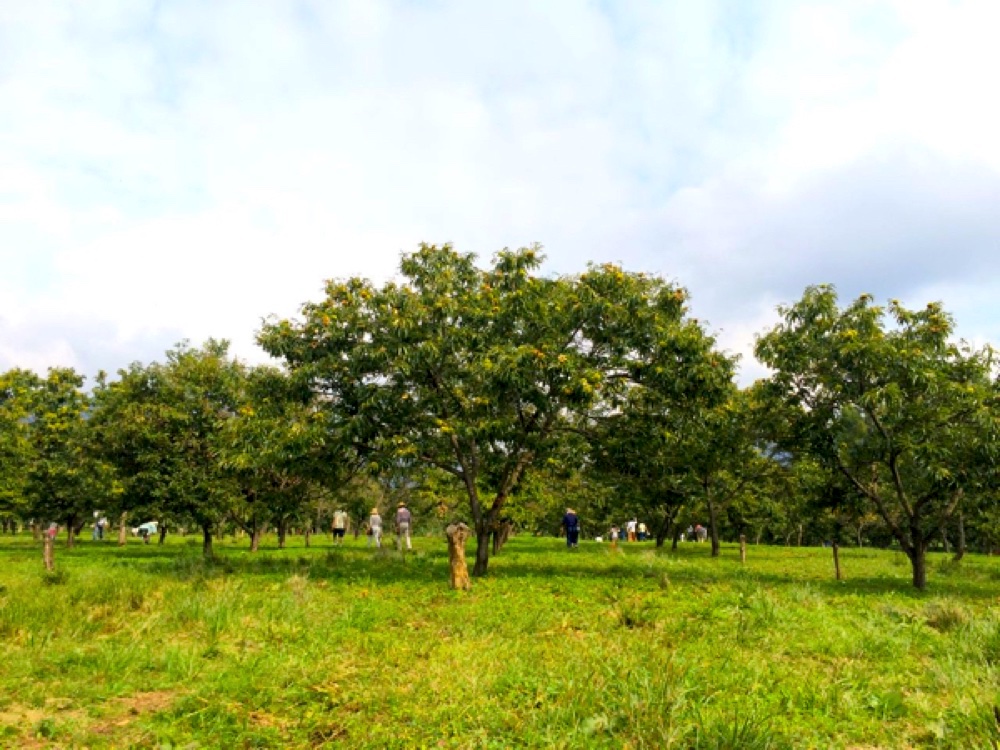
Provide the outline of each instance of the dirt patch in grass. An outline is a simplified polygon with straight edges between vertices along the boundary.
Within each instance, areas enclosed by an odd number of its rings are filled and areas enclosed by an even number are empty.
[[[169,706],[178,696],[177,691],[155,691],[138,693],[132,696],[117,699],[118,703],[130,714],[136,715],[161,711]]]
[[[179,693],[175,691],[153,691],[137,693],[133,695],[116,698],[108,701],[108,713],[98,719],[92,719],[88,730],[94,734],[105,735],[112,734],[132,724],[138,717],[159,712],[167,708],[179,697]]]
[[[51,698],[46,700],[44,707],[32,707],[19,704],[10,704],[0,711],[0,746],[6,747],[3,741],[16,739],[18,748],[37,748],[50,746],[58,729],[67,722],[77,722],[85,719],[85,712],[78,709],[71,709],[72,701],[64,698]]]

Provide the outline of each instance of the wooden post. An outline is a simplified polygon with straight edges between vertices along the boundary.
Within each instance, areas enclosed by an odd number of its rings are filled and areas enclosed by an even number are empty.
[[[50,572],[54,570],[54,537],[48,533],[45,533],[43,537],[43,559],[46,570]]]
[[[739,539],[740,543],[740,559],[741,563],[745,564],[746,560],[746,534],[741,534]]]
[[[842,574],[839,557],[839,545],[837,541],[832,542],[833,557],[835,568],[835,576],[838,581],[842,580]]]
[[[471,590],[471,584],[465,557],[465,544],[471,533],[469,528],[465,523],[449,524],[445,531],[448,540],[449,550],[450,578],[450,586],[454,589]]]
[[[127,542],[126,514],[122,513],[119,520],[118,539],[118,546],[125,546]]]

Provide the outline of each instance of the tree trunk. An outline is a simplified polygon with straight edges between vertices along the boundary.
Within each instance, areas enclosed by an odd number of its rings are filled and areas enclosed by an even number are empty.
[[[832,544],[832,548],[835,571],[835,577],[837,581],[842,580],[842,572],[840,564],[839,551],[839,544],[835,539]]]
[[[711,554],[712,557],[718,557],[720,554],[720,543],[718,529],[717,511],[715,503],[711,500],[711,495],[707,493],[707,505],[709,512],[709,529],[712,549]]]
[[[47,571],[54,571],[54,538],[45,533],[43,544],[43,561]]]
[[[476,539],[477,543],[475,564],[473,570],[473,576],[480,577],[485,575],[488,567],[490,535],[489,525],[488,521],[477,525],[476,532]]]
[[[203,534],[203,553],[206,558],[211,558],[214,556],[213,545],[213,530],[211,524],[205,524],[202,526]]]
[[[655,544],[656,548],[662,548],[669,534],[671,526],[671,517],[669,513],[665,513],[655,533]]]
[[[493,555],[496,556],[502,549],[510,537],[513,529],[513,523],[509,518],[499,520],[493,531]]]
[[[746,534],[741,534],[739,539],[740,545],[740,560],[741,564],[745,564],[746,560]]]
[[[304,544],[306,548],[310,548],[310,539],[312,531],[311,525],[307,525],[304,530]]]
[[[118,532],[118,546],[124,546],[127,544],[127,535],[126,516],[124,513],[120,516]]]
[[[920,590],[925,590],[927,583],[926,556],[926,545],[923,540],[914,540],[914,541],[907,553],[911,561],[913,586]]]
[[[945,554],[949,554],[951,550],[950,547],[950,543],[948,539],[947,532],[945,528],[941,528],[940,532],[943,544]]]
[[[445,531],[448,540],[450,573],[450,585],[452,589],[471,590],[471,583],[465,558],[465,543],[470,534],[470,530],[465,523],[450,524]]]
[[[39,526],[37,522],[32,522],[31,525],[32,536],[34,541],[38,541],[41,536],[41,531]]]
[[[67,534],[67,541],[66,545],[68,549],[74,547],[76,534],[74,524],[71,522],[66,524]]]
[[[288,525],[286,521],[282,520],[277,524],[278,538],[278,543],[279,549],[284,549],[286,544],[286,540]]]
[[[158,545],[163,545],[165,541],[165,538],[167,534],[167,528],[165,524],[162,524],[159,529],[159,534]]]
[[[253,528],[251,535],[251,541],[250,552],[257,552],[259,548],[259,543],[265,527],[262,526]]]
[[[804,528],[803,524],[799,523],[798,527],[797,546],[801,547],[803,539]]]
[[[966,540],[963,514],[959,513],[957,517],[957,535],[954,559],[955,562],[961,561],[964,556],[966,549]]]
[[[656,548],[662,547],[666,539],[670,534],[672,528],[674,532],[674,542],[671,548],[676,552],[676,546],[678,530],[675,526],[674,522],[680,510],[680,504],[675,509],[666,511],[656,532]]]

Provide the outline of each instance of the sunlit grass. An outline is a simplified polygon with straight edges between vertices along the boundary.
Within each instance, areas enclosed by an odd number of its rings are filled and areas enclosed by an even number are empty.
[[[139,747],[602,747],[665,748],[906,747],[989,748],[1000,739],[994,708],[1000,699],[1000,560],[970,556],[960,565],[934,560],[930,589],[924,595],[909,588],[909,571],[891,551],[844,550],[845,582],[834,582],[829,549],[752,547],[745,567],[731,547],[713,561],[705,544],[657,554],[650,544],[627,545],[621,554],[594,542],[568,553],[558,540],[515,538],[469,594],[448,590],[444,540],[419,538],[411,555],[366,549],[362,539],[335,550],[327,538],[249,554],[246,541],[219,543],[214,563],[200,558],[200,539],[171,538],[165,546],[85,542],[73,550],[57,549],[57,575],[43,575],[40,550],[26,537],[0,539],[0,636],[6,648],[0,672],[0,745]]]

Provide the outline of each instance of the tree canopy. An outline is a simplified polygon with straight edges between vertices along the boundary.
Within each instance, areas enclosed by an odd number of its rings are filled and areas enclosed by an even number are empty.
[[[0,374],[0,526],[56,521],[75,534],[96,510],[116,518],[124,544],[126,524],[158,520],[161,528],[200,529],[206,555],[221,532],[246,533],[256,551],[267,528],[277,529],[279,547],[296,527],[308,534],[329,522],[334,509],[346,509],[357,531],[371,508],[407,502],[427,531],[470,519],[476,539],[475,576],[487,573],[491,544],[514,527],[537,533],[555,533],[567,505],[582,511],[583,528],[594,537],[632,516],[647,522],[660,544],[697,522],[708,526],[716,556],[724,539],[815,543],[897,545],[910,559],[914,586],[927,586],[926,552],[938,543],[962,556],[970,537],[981,550],[997,546],[998,381],[993,350],[955,340],[953,320],[938,302],[914,311],[895,301],[879,307],[868,294],[842,306],[832,286],[809,287],[799,302],[779,308],[782,321],[758,338],[755,354],[772,373],[754,384],[737,383],[737,358],[721,350],[704,324],[689,315],[687,291],[672,281],[604,263],[571,275],[545,275],[538,247],[499,251],[488,263],[448,246],[423,245],[402,257],[398,277],[382,285],[363,278],[330,280],[319,299],[304,304],[298,318],[265,320],[257,340],[278,363],[253,366],[232,356],[225,341],[176,345],[158,362],[134,363],[111,378],[101,374],[89,393],[76,371],[55,367],[44,376],[17,369]]]
[[[359,451],[376,463],[408,459],[424,462],[454,476],[466,490],[477,539],[476,575],[487,572],[489,534],[526,471],[556,448],[561,432],[575,427],[595,410],[613,410],[626,401],[634,388],[649,388],[677,404],[705,399],[725,381],[729,370],[700,325],[685,316],[685,291],[659,278],[628,273],[613,265],[594,267],[576,277],[547,278],[536,274],[542,258],[536,248],[498,252],[490,268],[480,270],[473,255],[427,244],[401,261],[402,281],[376,287],[362,278],[327,283],[325,300],[304,305],[302,320],[270,321],[259,334],[262,347],[312,384],[321,405],[351,437]]]
[[[818,459],[829,471],[841,474],[855,490],[872,503],[911,562],[915,587],[926,587],[926,553],[930,539],[952,520],[966,493],[980,491],[993,480],[1000,437],[993,351],[988,347],[977,349],[951,340],[954,322],[936,302],[914,312],[893,299],[887,307],[877,306],[867,294],[841,309],[832,286],[810,287],[799,302],[779,309],[784,320],[757,341],[757,358],[775,370],[770,385],[774,393],[795,409],[793,420],[801,448]]]

